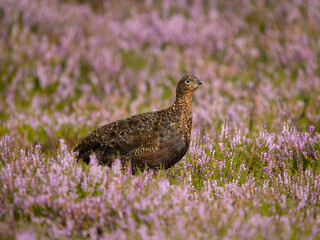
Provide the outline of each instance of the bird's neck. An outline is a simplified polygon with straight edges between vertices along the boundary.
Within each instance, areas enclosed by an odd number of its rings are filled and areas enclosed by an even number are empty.
[[[173,105],[176,107],[185,109],[186,110],[190,110],[191,112],[192,108],[192,94],[186,94],[184,95],[177,95],[176,99]]]
[[[192,125],[192,94],[187,94],[189,95],[177,95],[176,100],[172,106],[172,110],[176,113],[179,120],[178,127],[179,131],[182,133],[184,141],[186,141],[189,145]]]
[[[183,118],[187,117],[188,118],[192,117],[192,94],[187,94],[189,95],[184,94],[186,95],[177,95],[176,99],[174,103],[171,107],[173,111],[174,112],[179,115]]]

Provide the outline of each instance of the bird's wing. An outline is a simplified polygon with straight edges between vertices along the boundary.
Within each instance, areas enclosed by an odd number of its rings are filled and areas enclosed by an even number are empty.
[[[78,146],[73,151],[79,153],[78,158],[85,158],[89,157],[90,153],[98,148],[103,147],[104,151],[108,153],[113,153],[122,155],[146,143],[152,139],[157,137],[156,128],[158,123],[157,119],[157,115],[154,113],[148,113],[144,114],[135,115],[126,119],[116,121],[103,126],[97,129],[92,132],[86,137],[82,139]]]

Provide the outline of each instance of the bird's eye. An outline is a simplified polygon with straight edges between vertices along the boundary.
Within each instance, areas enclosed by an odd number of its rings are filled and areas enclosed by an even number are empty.
[[[186,80],[185,82],[186,84],[190,84],[192,82],[190,80]]]

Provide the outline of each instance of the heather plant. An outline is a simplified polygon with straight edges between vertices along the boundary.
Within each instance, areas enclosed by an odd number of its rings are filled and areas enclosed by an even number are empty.
[[[30,0],[0,0],[0,230],[2,238],[33,239],[41,238],[56,239],[239,239],[320,239],[319,195],[320,61],[320,4],[318,0],[298,1],[294,0],[214,1],[162,1],[146,0],[142,1]],[[191,147],[184,159],[169,170],[147,171],[134,175],[116,163],[110,168],[98,165],[93,154],[90,165],[77,163],[71,150],[81,138],[96,127],[134,114],[161,109],[170,106],[174,99],[176,82],[185,74],[196,74],[206,85],[193,99],[193,131]]]
[[[19,148],[13,149],[12,143],[9,137],[1,138],[1,208],[2,230],[7,229],[12,234],[38,235],[49,238],[90,237],[139,239],[144,238],[218,238],[222,237],[237,238],[302,238],[319,236],[319,199],[320,176],[318,165],[313,164],[319,157],[320,134],[314,133],[300,133],[285,125],[283,130],[279,135],[265,131],[257,138],[246,138],[238,132],[230,135],[220,134],[213,140],[204,139],[206,144],[195,141],[184,161],[176,165],[168,171],[162,170],[157,172],[147,171],[137,175],[132,175],[117,162],[110,168],[98,165],[93,155],[89,166],[76,163],[74,156],[62,140],[55,156],[46,155],[38,145],[27,150]],[[310,164],[303,164],[303,159],[309,160]],[[298,159],[296,165],[292,163],[294,158]],[[257,164],[251,161],[255,156]]]

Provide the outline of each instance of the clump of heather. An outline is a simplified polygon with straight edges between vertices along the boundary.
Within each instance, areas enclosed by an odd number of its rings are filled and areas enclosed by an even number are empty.
[[[55,155],[46,155],[39,145],[24,148],[14,147],[9,137],[3,137],[0,142],[1,160],[1,193],[0,212],[2,230],[6,229],[7,237],[24,235],[49,238],[78,238],[131,239],[224,238],[265,238],[269,239],[312,238],[320,235],[319,194],[320,182],[319,159],[320,134],[313,132],[297,132],[294,128],[284,124],[282,132],[276,133],[265,130],[255,137],[246,137],[237,130],[231,131],[228,127],[215,137],[209,136],[195,141],[185,159],[168,171],[147,171],[133,176],[127,169],[123,169],[117,160],[111,168],[98,165],[93,155],[89,166],[76,163],[74,156],[62,140]]]

